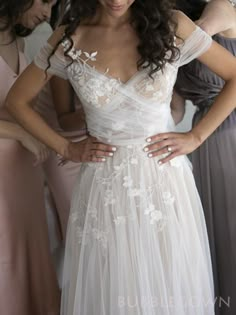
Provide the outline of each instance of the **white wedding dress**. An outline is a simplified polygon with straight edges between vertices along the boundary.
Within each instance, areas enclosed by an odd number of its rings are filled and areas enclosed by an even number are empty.
[[[190,61],[207,50],[211,43],[211,38],[198,28],[189,37],[180,47],[180,58],[172,64],[166,64],[165,69],[154,74],[154,80],[148,77],[148,69],[139,71],[126,83],[109,76],[109,72],[101,73],[96,68],[96,53],[88,53],[73,49],[68,53],[74,61],[72,65],[62,52],[68,48],[68,41],[64,42],[52,58],[49,72],[65,79],[69,79],[84,108],[89,133],[104,142],[117,146],[117,152],[104,163],[86,163],[82,164],[75,187],[67,234],[61,314],[66,315],[214,315],[212,274],[207,235],[202,208],[195,185],[190,164],[185,156],[177,157],[170,162],[160,166],[157,158],[148,158],[143,149],[147,144],[145,139],[154,134],[175,130],[170,108],[170,103],[178,67]],[[48,66],[47,58],[53,47],[47,44],[34,61],[42,70]]]

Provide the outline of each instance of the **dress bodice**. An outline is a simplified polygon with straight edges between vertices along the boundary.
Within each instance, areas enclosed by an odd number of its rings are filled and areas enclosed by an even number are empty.
[[[73,48],[69,49],[69,42],[65,40],[50,60],[51,65],[48,71],[52,74],[68,79],[72,85],[82,104],[85,112],[87,125],[89,133],[94,136],[105,142],[111,142],[118,145],[143,142],[144,139],[156,133],[174,130],[174,123],[171,115],[170,106],[173,88],[177,75],[178,67],[188,62],[202,53],[211,45],[211,38],[197,27],[190,36],[180,47],[180,57],[172,63],[166,63],[164,69],[153,74],[152,79],[148,74],[150,69],[146,68],[136,72],[126,83],[122,83],[120,80],[109,75],[109,71],[102,73],[96,69],[96,51],[89,53]],[[53,48],[48,43],[35,60],[36,65],[46,70],[48,64],[47,59]],[[66,51],[70,58],[64,56],[63,51]]]

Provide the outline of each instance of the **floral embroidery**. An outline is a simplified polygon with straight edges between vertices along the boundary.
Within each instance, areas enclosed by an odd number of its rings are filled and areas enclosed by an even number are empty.
[[[116,226],[123,225],[126,223],[126,217],[124,216],[117,216],[115,220],[114,218],[114,221]]]
[[[82,242],[84,233],[82,228],[79,226],[76,228],[76,238],[79,244],[83,243]]]
[[[149,215],[151,212],[155,211],[155,206],[152,204],[149,205],[149,206],[144,212],[145,215]]]
[[[97,51],[93,52],[90,54],[87,52],[82,52],[82,50],[76,49],[73,47],[70,48],[71,44],[69,40],[67,39],[62,42],[62,46],[64,49],[64,51],[68,51],[66,50],[70,49],[67,53],[67,55],[71,57],[74,60],[79,61],[83,63],[88,63],[86,62],[90,60],[92,61],[96,61]],[[85,60],[80,56],[84,55],[86,58]]]
[[[108,248],[107,247],[107,243],[108,239],[107,241],[108,232],[103,231],[96,229],[98,228],[93,228],[92,230],[92,234],[94,238],[95,239],[100,242],[104,249]]]
[[[121,84],[119,79],[111,78],[110,77],[108,81],[105,76],[109,70],[108,68],[104,73],[100,73],[100,75],[103,75],[103,78],[90,75],[91,71],[96,71],[97,74],[99,74],[95,67],[89,65],[88,62],[92,62],[96,61],[97,52],[88,53],[70,46],[69,40],[65,40],[62,44],[64,51],[67,51],[67,55],[72,58],[74,62],[68,66],[68,74],[72,81],[78,82],[80,87],[80,91],[89,103],[98,108],[102,106],[110,103],[114,96],[117,92],[117,89]],[[118,124],[117,123],[116,130],[120,130],[124,127]],[[68,52],[67,50],[71,48]]]
[[[156,209],[154,205],[152,204],[150,204],[148,208],[145,210],[144,214],[148,216],[149,216],[150,222],[151,225],[155,225],[155,229],[156,227],[158,231],[162,231],[167,222],[167,217],[163,215],[162,211]]]
[[[123,181],[123,186],[126,187],[131,187],[133,185],[133,181],[131,177],[129,176],[125,176],[123,179],[124,183]]]
[[[174,196],[172,196],[172,194],[168,191],[169,192],[164,192],[163,195],[164,203],[168,205],[172,205],[173,204],[175,200]]]
[[[115,204],[116,199],[114,197],[113,191],[108,189],[107,191],[106,189],[104,200],[104,205],[106,206]]]
[[[152,224],[154,224],[159,222],[163,217],[162,212],[158,210],[155,210],[151,212],[150,217],[151,215],[150,222]]]

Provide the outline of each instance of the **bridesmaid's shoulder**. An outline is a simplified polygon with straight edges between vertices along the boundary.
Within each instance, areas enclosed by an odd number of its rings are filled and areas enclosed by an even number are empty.
[[[177,26],[176,30],[176,34],[177,38],[181,38],[183,40],[187,39],[196,28],[196,26],[194,22],[190,19],[182,12],[178,10],[173,10],[173,14],[172,17]]]

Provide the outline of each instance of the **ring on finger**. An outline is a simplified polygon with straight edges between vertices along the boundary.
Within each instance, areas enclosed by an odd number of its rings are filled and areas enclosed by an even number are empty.
[[[168,152],[172,152],[172,147],[171,146],[167,146],[167,150]]]

